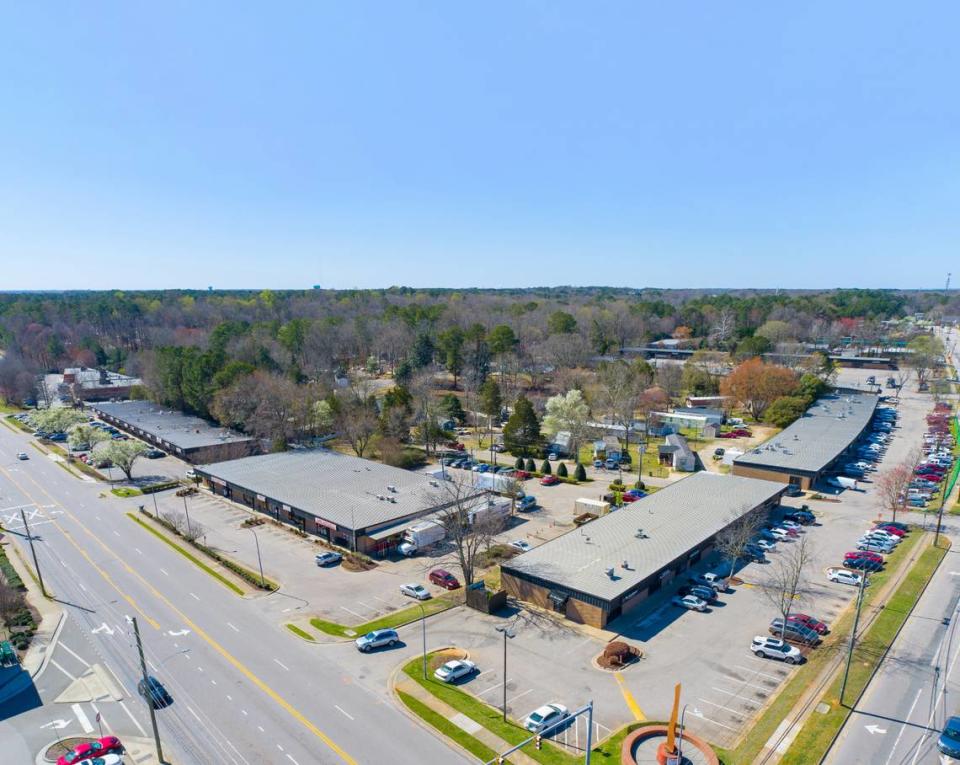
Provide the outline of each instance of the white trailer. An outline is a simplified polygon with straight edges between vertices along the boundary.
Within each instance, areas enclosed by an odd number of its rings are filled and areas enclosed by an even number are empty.
[[[434,521],[423,521],[412,526],[405,530],[403,540],[398,549],[404,555],[409,557],[426,548],[439,542],[445,537],[446,531],[441,523]]]

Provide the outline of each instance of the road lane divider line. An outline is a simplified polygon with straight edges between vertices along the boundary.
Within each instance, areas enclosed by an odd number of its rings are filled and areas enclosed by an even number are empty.
[[[614,676],[620,688],[621,692],[628,707],[637,721],[644,721],[647,719],[642,710],[627,686],[620,672],[615,672]]]
[[[88,734],[93,732],[94,728],[86,714],[83,710],[80,704],[72,704],[71,708],[80,725],[84,732]]]
[[[181,618],[188,627],[218,653],[242,675],[278,705],[291,717],[310,732],[349,765],[358,765],[357,761],[297,709],[256,675],[175,605],[138,572],[133,571],[132,575],[137,579],[161,602]],[[32,479],[29,479],[57,505],[99,545],[110,555],[119,560],[123,560],[63,505]],[[147,619],[159,630],[159,625],[144,614],[129,596],[123,596]],[[117,590],[123,594],[100,568],[101,573]],[[89,560],[89,556],[72,539],[71,541]],[[19,486],[4,469],[0,468],[14,484]],[[28,493],[24,491],[28,498],[32,500]]]

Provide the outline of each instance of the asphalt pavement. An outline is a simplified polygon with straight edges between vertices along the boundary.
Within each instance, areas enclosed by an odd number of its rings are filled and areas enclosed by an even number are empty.
[[[0,703],[0,740],[5,752],[35,752],[57,737],[98,732],[97,712],[105,734],[150,736],[147,708],[135,690],[140,673],[130,617],[138,620],[149,670],[168,688],[175,702],[157,713],[164,754],[175,763],[254,765],[258,763],[460,763],[468,761],[396,708],[384,691],[363,683],[370,666],[394,667],[397,657],[388,652],[350,661],[342,646],[309,645],[289,634],[265,606],[274,595],[240,598],[124,515],[130,505],[107,494],[103,484],[82,481],[27,444],[30,438],[0,426],[0,514],[11,533],[7,536],[29,557],[26,541],[16,521],[21,507],[27,508],[44,582],[66,611],[66,622],[49,664],[32,687]],[[74,683],[96,666],[116,682],[120,697],[86,701],[56,702]],[[31,460],[16,460],[18,451],[29,452]]]

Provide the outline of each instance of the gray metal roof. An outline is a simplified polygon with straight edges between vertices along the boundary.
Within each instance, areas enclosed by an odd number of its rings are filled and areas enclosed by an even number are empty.
[[[103,402],[86,404],[90,409],[107,414],[126,423],[132,428],[138,428],[142,431],[182,449],[190,449],[226,443],[252,440],[251,438],[225,428],[217,426],[199,417],[188,415],[176,410],[165,408],[152,402],[138,400],[119,402]]]
[[[413,472],[329,450],[298,450],[253,456],[197,467],[197,471],[214,477],[347,528],[363,529],[399,520],[414,514],[421,515],[451,502],[455,497],[443,489],[444,481],[438,481],[428,474]]]
[[[870,422],[879,399],[877,395],[846,390],[821,397],[815,402],[802,417],[765,443],[747,452],[735,460],[734,464],[757,468],[774,467],[782,470],[815,473],[823,469],[851,444]]]
[[[785,484],[700,471],[657,492],[546,543],[501,565],[503,572],[517,571],[609,601],[630,590],[671,562],[714,535],[741,516],[785,490]],[[611,567],[615,569],[613,580],[606,572]],[[624,560],[628,561],[629,569],[621,568]]]
[[[690,448],[686,439],[681,434],[668,434],[665,438],[665,444],[673,447],[671,451],[679,451],[684,457],[688,458],[693,456],[692,450]]]

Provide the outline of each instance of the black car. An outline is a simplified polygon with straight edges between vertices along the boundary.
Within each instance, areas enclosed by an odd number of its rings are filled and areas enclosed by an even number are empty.
[[[789,520],[802,525],[808,525],[812,524],[816,521],[814,514],[808,511],[800,510],[796,510],[785,513],[784,519]]]
[[[165,456],[164,452],[158,449],[150,449],[145,452],[144,456],[150,459],[157,459],[161,458]]]
[[[705,585],[686,585],[679,588],[678,593],[680,596],[693,595],[709,603],[717,599],[717,592],[712,588]]]
[[[786,496],[793,497],[797,497],[802,496],[804,492],[799,486],[793,485],[789,485],[785,492],[784,492]]]
[[[173,699],[165,688],[157,679],[152,676],[148,676],[145,680],[141,679],[137,686],[138,692],[154,709],[158,709],[166,707],[173,703]]]

